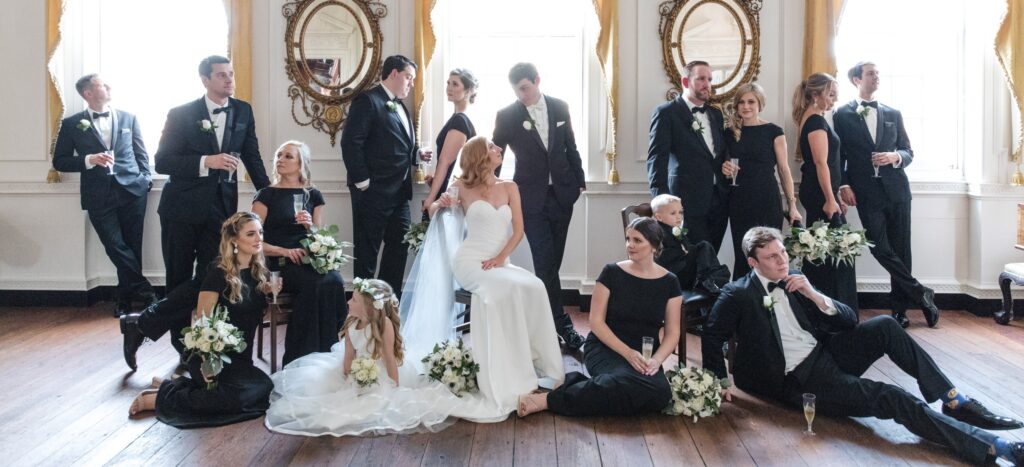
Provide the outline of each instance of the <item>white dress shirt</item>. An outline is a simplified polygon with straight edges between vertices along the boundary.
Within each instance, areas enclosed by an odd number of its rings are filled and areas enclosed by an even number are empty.
[[[545,95],[541,94],[537,102],[531,105],[527,106],[527,110],[539,134],[545,150],[548,149],[549,142],[548,139],[548,129],[549,125],[548,118],[548,114]]]
[[[866,125],[873,143],[877,144],[877,130],[879,113],[875,107],[865,107],[867,110],[866,114],[863,118],[864,122]],[[858,109],[867,102],[877,102],[875,101],[868,101],[858,97],[857,99]],[[898,162],[893,163],[893,168],[899,168],[902,162],[902,156],[900,154]]]
[[[683,100],[686,104],[696,120],[703,126],[704,130],[701,135],[711,153],[711,157],[714,158],[715,154],[715,146],[711,131],[711,125],[707,111],[697,113],[693,113],[693,108],[697,106],[684,96]],[[687,128],[687,131],[693,131],[692,128]],[[709,104],[705,102],[704,106],[708,106]]]
[[[226,100],[224,105],[220,105],[214,102],[208,96],[204,97],[211,123],[215,126],[215,134],[219,149],[223,149],[223,140],[226,122],[227,122],[227,111],[214,114],[214,110],[228,106],[231,99]],[[206,154],[200,158],[199,177],[205,177],[209,175],[209,168],[205,164]]]
[[[795,316],[783,287],[778,287],[768,294],[775,299],[774,310],[779,329],[786,366],[785,370],[787,374],[795,369],[799,364],[805,360],[817,344],[817,340],[812,334],[801,327]],[[831,316],[838,313],[831,298],[825,296],[827,308],[819,311]],[[768,289],[768,285],[771,281],[755,270],[756,274],[766,292]],[[805,310],[806,313],[810,313],[814,310]],[[770,312],[766,309],[761,308],[765,312]]]
[[[101,136],[104,147],[113,155],[111,144],[112,138],[113,109],[108,105],[98,112],[92,109],[87,107],[86,112],[91,124]],[[85,169],[91,169],[96,166],[86,156],[85,163]],[[109,111],[109,116],[93,119],[93,113],[103,113]]]

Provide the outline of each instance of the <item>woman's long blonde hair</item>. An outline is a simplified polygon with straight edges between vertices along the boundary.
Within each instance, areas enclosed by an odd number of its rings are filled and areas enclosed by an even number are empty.
[[[738,106],[743,96],[749,93],[753,93],[759,105],[759,111],[763,112],[765,108],[765,99],[764,89],[759,85],[755,83],[748,83],[738,87],[736,92],[733,96],[730,108],[727,109],[727,114],[726,127],[731,130],[736,141],[739,141],[743,125],[741,116],[739,115]]]
[[[237,212],[229,218],[222,224],[219,248],[220,255],[217,267],[223,272],[227,286],[227,290],[223,292],[230,303],[234,304],[240,301],[246,286],[241,278],[241,270],[238,262],[235,243],[242,229],[250,222],[262,222],[257,214],[249,212]],[[251,258],[249,265],[249,271],[251,275],[257,282],[257,287],[261,288],[263,283],[267,281],[269,275],[262,249]]]
[[[368,324],[371,330],[371,335],[369,340],[372,344],[372,358],[376,360],[382,358],[382,350],[384,343],[384,331],[386,325],[392,325],[394,332],[395,340],[393,350],[397,364],[402,365],[404,358],[404,346],[400,331],[399,303],[391,287],[387,282],[377,279],[357,279],[358,283],[353,293],[358,295],[363,302],[364,309],[367,310]],[[346,337],[349,327],[355,323],[359,318],[354,316],[349,316],[344,323],[338,338]],[[379,310],[373,305],[376,300],[382,302],[382,306]]]
[[[490,160],[488,155],[489,141],[485,136],[475,136],[467,141],[462,148],[459,160],[462,173],[458,178],[466,188],[472,188],[482,185],[486,185],[486,181],[491,177],[495,176],[494,172],[495,167],[491,166]]]
[[[833,76],[827,73],[818,72],[811,75],[800,83],[795,90],[792,101],[793,110],[792,116],[798,128],[803,120],[803,116],[807,109],[813,104],[815,96],[821,95],[826,96],[830,88],[838,83]]]

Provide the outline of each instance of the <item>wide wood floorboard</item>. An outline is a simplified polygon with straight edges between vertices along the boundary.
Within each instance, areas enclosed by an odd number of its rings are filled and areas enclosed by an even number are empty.
[[[0,308],[0,420],[0,461],[5,465],[258,465],[262,466],[311,465],[404,466],[408,465],[549,466],[806,465],[965,465],[947,449],[923,440],[890,420],[820,417],[813,423],[818,436],[805,437],[802,413],[736,390],[733,403],[724,405],[722,416],[699,420],[661,415],[622,417],[569,418],[545,413],[518,420],[514,415],[499,424],[477,424],[461,421],[437,433],[376,437],[308,438],[270,433],[259,419],[220,428],[179,430],[156,421],[152,416],[129,418],[126,410],[137,392],[150,386],[152,376],[171,377],[178,359],[166,338],[140,348],[138,372],[128,372],[122,358],[118,321],[109,315],[114,304],[102,303],[92,307]],[[910,333],[960,390],[1000,413],[1024,419],[1024,323],[1018,321],[1007,327],[961,311],[944,311],[938,329],[928,329],[913,311]],[[887,358],[881,358],[864,376],[898,386],[920,397],[915,380]],[[688,364],[700,365],[700,338],[687,336]],[[586,371],[575,355],[565,355],[566,371]],[[587,316],[572,309],[571,314],[579,331],[587,333]],[[1009,439],[1024,440],[1024,429],[999,433]],[[862,320],[882,313],[865,309]],[[269,372],[267,361],[257,360],[257,366]]]

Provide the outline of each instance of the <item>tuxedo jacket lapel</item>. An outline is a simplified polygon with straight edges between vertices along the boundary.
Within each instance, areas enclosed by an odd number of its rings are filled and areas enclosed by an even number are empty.
[[[203,120],[207,120],[212,122],[212,118],[206,106],[205,97],[200,97],[194,104],[195,125],[197,125],[197,130],[206,141],[210,149],[210,154],[220,154],[220,145],[216,138],[216,133],[215,129],[210,131],[203,131],[200,125]]]
[[[561,116],[555,114],[555,110],[548,100],[547,105],[548,131],[548,145],[547,152],[550,158],[553,148],[557,147],[556,136],[559,134],[556,130],[557,123],[560,117]]]
[[[722,121],[718,119],[719,114],[709,111],[707,116],[712,127],[705,130],[706,131],[711,131],[712,140],[716,150],[720,152],[724,152],[724,145],[722,139],[722,133],[719,131],[712,131],[712,128],[716,129],[721,128],[724,126]],[[713,157],[717,158],[717,154],[712,154]],[[703,141],[703,137],[701,137],[702,143]],[[710,148],[708,148],[710,153]]]
[[[83,118],[89,120],[90,124],[90,132],[96,139],[99,145],[105,149],[110,150],[106,145],[102,136],[97,128],[96,121],[91,118],[91,111],[87,107],[83,114]],[[114,144],[112,139],[111,146]]]
[[[879,104],[877,109],[876,128],[874,144],[875,151],[880,151],[880,144],[883,140],[884,120],[885,111],[883,110],[883,106]]]
[[[757,300],[759,305],[757,309],[762,310],[768,314],[768,318],[770,323],[770,328],[781,353],[783,350],[781,339],[781,335],[776,314],[774,310],[768,310],[763,307],[763,297],[768,295],[767,291],[763,287],[760,280],[754,271],[752,271],[747,275],[748,279],[752,285],[752,290],[758,295]]]
[[[684,97],[680,96],[676,100],[675,104],[683,121],[684,127],[684,131],[691,133],[691,136],[695,138],[703,149],[708,157],[714,158],[714,155],[709,148],[703,138],[703,136],[694,132],[692,127],[695,117],[689,108],[686,102],[683,102]],[[704,131],[710,131],[710,128],[705,128]],[[709,122],[712,120],[710,117]]]
[[[111,136],[110,145],[109,149],[114,152],[117,146],[117,139],[119,135],[120,131],[119,124],[121,123],[117,116],[116,110],[111,110],[111,116],[110,114],[111,122]],[[115,154],[115,160],[116,158],[116,152]]]
[[[873,144],[869,129],[865,118],[861,116],[857,113],[858,103],[855,99],[849,105],[849,110],[853,115],[858,123],[858,127],[865,141],[869,143],[869,145]]]
[[[547,153],[535,123],[531,125],[531,129],[527,131],[538,146],[544,153]],[[533,122],[533,120],[526,107],[526,106],[521,103],[517,103],[517,106],[521,115],[521,121],[529,121]],[[550,142],[550,111],[549,109],[549,144]]]
[[[229,98],[228,104],[230,108],[226,111],[225,124],[222,141],[220,143],[220,152],[225,153],[230,152],[233,147],[231,143],[232,142],[233,128],[236,122],[238,113],[236,110],[238,106],[234,99]]]

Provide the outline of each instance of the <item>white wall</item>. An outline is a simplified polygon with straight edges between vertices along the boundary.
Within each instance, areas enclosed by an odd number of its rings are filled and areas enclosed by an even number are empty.
[[[0,290],[83,290],[116,283],[114,271],[84,213],[79,210],[77,176],[69,175],[62,184],[46,184],[48,136],[45,108],[47,77],[45,71],[44,3],[19,1],[0,22],[0,57],[15,73],[0,74],[0,84],[7,110],[0,121]],[[967,180],[913,182],[914,269],[921,281],[943,293],[966,293],[981,298],[998,298],[996,277],[1006,262],[1024,261],[1024,255],[1013,249],[1017,201],[1024,201],[1024,190],[1007,186],[1007,163],[997,155],[1009,145],[1011,135],[1005,89],[997,74],[988,74],[981,84],[985,100],[977,104],[977,143],[968,150]],[[622,258],[619,208],[647,199],[645,164],[650,111],[662,101],[669,86],[661,61],[657,3],[644,0],[620,0],[619,172],[623,183],[614,187],[603,183],[605,170],[591,163],[589,189],[576,206],[562,273],[563,285],[588,294],[602,265]],[[284,69],[284,20],[277,2],[255,2],[253,24],[253,101],[261,147],[267,165],[278,142],[295,138],[311,143],[315,180],[328,199],[327,222],[340,225],[343,238],[351,238],[351,214],[339,149],[329,145],[326,135],[293,123]],[[801,77],[803,4],[795,2],[764,2],[761,18],[761,71],[758,80],[769,92],[765,118],[783,125],[789,135],[791,149],[795,144],[795,126],[786,117],[788,96]],[[412,56],[413,11],[411,2],[387,0],[388,16],[383,19],[383,54],[402,53]],[[146,227],[144,269],[155,285],[164,283],[158,220],[155,209],[160,196],[159,181],[151,194]],[[859,288],[863,291],[888,291],[888,275],[868,256],[858,263]],[[244,207],[252,194],[251,184],[240,196]],[[731,263],[731,252],[723,252],[722,259]],[[590,154],[591,160],[601,160],[603,154]],[[130,103],[118,104],[130,110]]]

